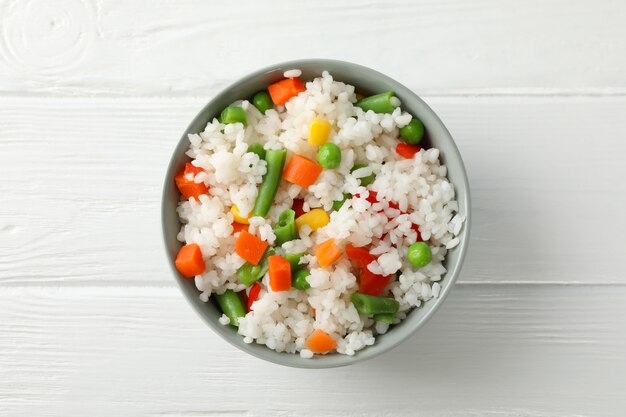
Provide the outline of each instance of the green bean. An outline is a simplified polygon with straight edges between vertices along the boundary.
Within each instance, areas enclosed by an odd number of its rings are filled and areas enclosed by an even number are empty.
[[[365,186],[365,187],[370,184],[375,180],[375,174],[373,173],[369,175],[368,176],[359,178],[360,185]],[[354,165],[350,171],[351,173],[357,170],[358,169],[367,167],[368,165],[364,163],[358,163]]]
[[[230,320],[230,325],[238,327],[239,323],[239,318],[244,317],[246,313],[244,306],[238,294],[231,290],[227,290],[222,294],[216,294],[217,301],[222,311]]]
[[[276,245],[281,245],[286,242],[293,240],[297,238],[297,233],[295,221],[295,211],[291,209],[287,209],[280,214],[278,221],[274,228],[274,232],[276,236]]]
[[[395,93],[391,91],[371,96],[364,98],[358,101],[355,105],[361,108],[365,111],[371,110],[377,113],[392,113],[397,106],[394,102]]]
[[[278,150],[267,150],[264,158],[267,163],[267,171],[258,190],[258,194],[253,211],[253,216],[259,216],[263,217],[267,215],[272,204],[280,182],[286,156],[286,150],[282,149]]]
[[[407,143],[412,144],[418,144],[421,140],[424,134],[424,127],[421,121],[417,118],[413,118],[408,124],[400,129],[400,135],[403,140]]]
[[[284,258],[290,263],[291,269],[292,271],[296,271],[300,266],[299,262],[304,253],[292,253],[288,254],[285,254]]]
[[[346,201],[352,197],[352,195],[348,193],[344,193],[342,199],[333,201],[333,205],[332,206],[335,211],[337,211],[343,206]]]
[[[250,152],[257,154],[262,161],[265,158],[266,152],[262,144],[258,143],[254,143],[249,145],[247,151]]]
[[[310,275],[310,270],[303,268],[297,270],[292,276],[292,286],[297,289],[303,290],[307,290],[311,287],[306,278]]]
[[[382,314],[377,314],[373,317],[375,321],[380,321],[389,324],[393,324],[395,318],[395,314],[389,313],[380,313]]]
[[[265,252],[258,265],[254,265],[247,262],[243,265],[237,270],[236,274],[240,282],[245,285],[249,287],[264,276],[267,272],[269,267],[268,264],[268,257],[274,255],[275,253],[274,249],[270,247]]]
[[[244,109],[240,107],[226,107],[222,112],[220,116],[220,122],[225,124],[240,123],[247,127],[247,119],[246,114]]]
[[[265,91],[261,91],[254,96],[252,101],[254,106],[262,113],[264,114],[267,110],[272,109],[274,105],[269,94]]]
[[[385,314],[390,313],[395,314],[399,309],[399,302],[392,298],[384,297],[380,297],[359,293],[353,293],[350,298],[356,309],[359,313],[368,315]]]

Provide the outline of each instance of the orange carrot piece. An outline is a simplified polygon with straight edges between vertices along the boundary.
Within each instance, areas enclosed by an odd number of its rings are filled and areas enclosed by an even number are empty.
[[[194,197],[198,200],[199,195],[206,194],[208,193],[208,187],[203,183],[197,183],[193,180],[188,180],[184,175],[189,172],[185,169],[175,176],[175,182],[179,190],[183,196],[187,199]]]
[[[319,244],[315,248],[315,252],[318,262],[321,267],[326,267],[330,265],[340,258],[342,254],[341,250],[335,243],[333,238]]]
[[[281,256],[268,256],[269,278],[269,284],[272,290],[276,292],[281,291],[288,291],[291,287],[291,267],[289,262]]]
[[[183,246],[178,253],[175,260],[175,265],[178,271],[186,278],[190,278],[203,273],[205,271],[206,267],[205,263],[202,257],[202,253],[200,247],[194,243]]]
[[[194,166],[194,165],[188,162],[187,164],[186,162],[184,173],[185,175],[190,173],[194,176],[199,173],[204,171],[202,168]]]
[[[258,265],[259,262],[268,246],[268,243],[251,234],[246,230],[242,230],[235,244],[235,251],[241,258],[254,265]]]
[[[334,339],[328,334],[322,330],[317,329],[307,338],[306,343],[306,348],[315,353],[325,353],[336,348],[337,345]]]
[[[233,229],[232,235],[233,233],[233,235],[244,230],[248,231],[249,225],[247,224],[243,224],[235,222],[232,223]]]
[[[306,188],[313,184],[321,173],[323,169],[319,164],[307,158],[300,155],[294,154],[285,166],[283,173],[283,178],[287,181],[298,185],[302,187]]]
[[[268,90],[272,100],[276,105],[283,105],[291,98],[306,90],[300,78],[289,78],[280,81],[269,86]]]

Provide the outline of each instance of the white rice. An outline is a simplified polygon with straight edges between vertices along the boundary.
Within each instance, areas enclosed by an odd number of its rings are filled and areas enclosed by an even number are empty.
[[[320,268],[312,248],[331,237],[342,247],[348,243],[358,246],[370,245],[371,253],[379,258],[367,266],[372,273],[386,275],[397,274],[382,294],[394,298],[401,304],[396,323],[424,302],[441,294],[440,282],[446,271],[442,263],[448,250],[459,244],[459,236],[465,219],[459,214],[453,186],[446,178],[447,168],[439,163],[439,151],[435,149],[421,150],[411,159],[400,158],[394,151],[400,128],[411,122],[411,115],[398,107],[390,114],[379,114],[356,107],[355,87],[334,80],[326,71],[322,76],[306,83],[306,91],[263,115],[247,101],[236,102],[246,111],[248,124],[220,124],[216,118],[208,123],[203,132],[189,135],[191,144],[187,154],[204,172],[195,176],[195,181],[208,185],[209,193],[196,199],[181,200],[177,211],[183,225],[177,238],[182,242],[199,244],[206,264],[206,272],[194,278],[202,300],[207,301],[212,293],[248,290],[237,278],[236,271],[245,262],[233,252],[237,235],[233,236],[231,206],[236,204],[242,214],[251,212],[257,195],[257,188],[266,170],[266,163],[255,154],[247,152],[248,144],[259,142],[267,149],[285,148],[289,151],[315,160],[317,149],[307,143],[309,123],[315,118],[329,120],[333,130],[329,140],[341,148],[342,160],[338,169],[323,171],[316,183],[307,189],[282,181],[268,217],[251,217],[249,231],[273,245],[275,239],[273,226],[281,212],[291,207],[295,198],[304,199],[304,211],[319,207],[330,213],[330,223],[314,232],[307,226],[301,227],[298,239],[283,244],[278,253],[307,253],[301,260],[310,270],[310,289],[273,292],[268,288],[268,274],[260,281],[262,290],[250,313],[240,319],[238,331],[247,343],[257,342],[279,352],[299,353],[304,358],[312,358],[314,353],[305,348],[305,341],[314,329],[321,329],[332,335],[337,342],[337,352],[349,355],[374,343],[377,335],[386,333],[390,326],[359,314],[350,301],[350,295],[358,289],[357,277],[349,260],[344,256],[330,267]],[[411,267],[406,258],[407,247],[418,239],[411,226],[418,223],[421,236],[432,249],[432,262],[419,270]],[[354,195],[338,211],[332,211],[333,201],[341,199],[345,192]],[[358,179],[373,174],[376,180],[366,188],[360,185]],[[290,70],[283,73],[286,78],[301,76],[300,70]],[[367,163],[367,167],[350,172],[356,162]],[[370,191],[376,191],[378,201],[369,202]],[[229,321],[225,315],[218,320],[226,326]],[[389,202],[397,203],[399,209],[392,207]]]

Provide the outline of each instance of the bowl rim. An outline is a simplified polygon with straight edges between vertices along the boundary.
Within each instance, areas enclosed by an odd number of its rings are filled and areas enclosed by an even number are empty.
[[[319,58],[310,58],[285,61],[266,66],[239,78],[222,89],[208,101],[190,122],[180,138],[176,143],[169,159],[161,192],[161,230],[163,247],[171,270],[178,287],[187,301],[206,324],[225,341],[242,351],[260,359],[280,365],[297,368],[312,369],[332,368],[350,365],[367,360],[394,349],[413,335],[428,322],[444,301],[454,286],[464,263],[470,241],[472,211],[469,181],[465,165],[455,142],[447,128],[436,113],[414,91],[383,73],[362,65],[342,60]],[[254,344],[245,344],[241,335],[239,343],[223,334],[225,327],[217,321],[209,319],[200,306],[206,304],[200,300],[192,302],[181,277],[175,267],[174,258],[168,250],[168,243],[166,231],[166,208],[167,192],[171,184],[173,169],[180,157],[175,152],[183,142],[188,141],[188,136],[192,127],[205,118],[210,109],[222,96],[227,96],[229,91],[239,85],[280,69],[289,68],[298,68],[304,65],[310,65],[322,67],[327,64],[343,66],[356,71],[364,71],[386,83],[394,86],[394,91],[402,90],[402,95],[410,95],[419,102],[439,126],[450,146],[447,154],[452,152],[458,162],[464,189],[464,195],[462,200],[457,199],[459,206],[465,208],[465,219],[459,245],[455,248],[459,252],[457,260],[452,269],[447,271],[442,280],[446,280],[447,284],[443,286],[439,295],[432,305],[412,327],[407,329],[393,341],[383,348],[375,349],[376,344],[362,349],[352,356],[334,353],[310,359],[303,359],[296,353],[277,352],[264,346],[260,349],[251,348]],[[458,181],[452,185],[457,186]]]

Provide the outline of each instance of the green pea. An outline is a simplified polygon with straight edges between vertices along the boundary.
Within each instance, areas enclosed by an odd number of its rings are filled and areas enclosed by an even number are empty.
[[[317,159],[321,166],[326,169],[335,169],[340,165],[341,161],[341,152],[338,146],[332,143],[326,143],[319,148],[317,156]]]
[[[424,133],[424,127],[421,121],[414,117],[408,124],[400,129],[400,136],[406,143],[411,144],[418,144],[422,140]]]
[[[226,107],[222,112],[220,116],[220,122],[225,124],[242,123],[245,127],[247,124],[247,119],[246,114],[244,109],[240,107]]]
[[[266,152],[262,144],[258,143],[253,143],[248,146],[248,150],[246,151],[251,152],[257,154],[262,161],[265,158]]]
[[[304,290],[308,289],[311,287],[306,278],[310,275],[310,271],[306,269],[299,269],[293,274],[292,279],[292,286],[297,289]]]
[[[375,174],[373,173],[368,176],[360,178],[359,177],[359,181],[362,186],[366,186],[372,183],[375,179]],[[358,169],[367,167],[368,165],[363,163],[359,163],[354,165],[352,169],[350,171],[351,173]]]
[[[252,103],[260,112],[264,114],[267,110],[272,109],[274,105],[269,94],[265,91],[261,91],[256,94],[253,98]]]
[[[333,205],[332,206],[335,211],[338,211],[344,204],[348,199],[352,198],[352,195],[348,193],[344,193],[342,199],[333,201]]]
[[[424,242],[417,242],[410,245],[407,251],[407,258],[411,265],[417,268],[420,268],[430,263],[432,258],[431,248]]]

